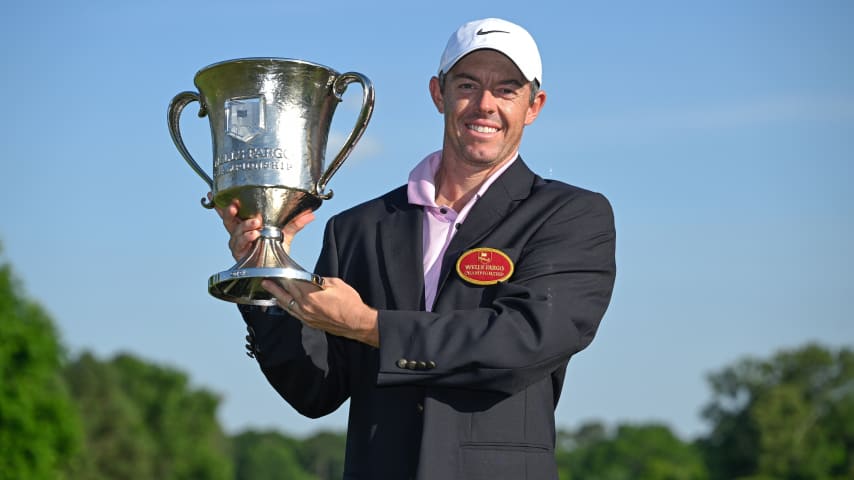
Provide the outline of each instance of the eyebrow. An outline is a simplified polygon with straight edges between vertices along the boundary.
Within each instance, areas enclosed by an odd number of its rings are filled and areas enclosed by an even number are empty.
[[[498,81],[499,85],[505,85],[509,84],[514,86],[520,88],[524,86],[523,82],[516,78],[509,78],[504,80]],[[478,83],[482,83],[481,80],[470,74],[464,72],[460,72],[455,74],[452,80],[459,78],[470,80]]]

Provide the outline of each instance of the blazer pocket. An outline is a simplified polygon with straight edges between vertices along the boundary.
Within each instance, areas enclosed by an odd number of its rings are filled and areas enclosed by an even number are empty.
[[[462,478],[469,480],[536,480],[557,478],[557,470],[553,450],[546,445],[510,443],[462,443],[461,448],[461,458]]]

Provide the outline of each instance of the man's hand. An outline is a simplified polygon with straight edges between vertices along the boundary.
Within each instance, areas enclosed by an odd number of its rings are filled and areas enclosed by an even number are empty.
[[[260,213],[247,219],[241,219],[238,215],[240,204],[236,198],[231,204],[224,208],[215,207],[230,237],[228,244],[234,258],[238,261],[248,254],[254,241],[260,237],[260,231],[263,226]],[[315,218],[311,209],[301,213],[282,229],[283,237],[283,248],[289,253],[290,244],[297,233]],[[208,192],[208,199],[213,198]]]
[[[324,278],[323,289],[318,291],[314,286],[295,281],[287,281],[288,291],[274,280],[264,280],[261,285],[275,296],[280,306],[307,325],[335,335],[353,339],[375,347],[379,346],[379,338],[377,326],[377,311],[364,304],[357,291],[338,278]],[[224,209],[217,206],[216,210],[230,236],[229,247],[234,258],[238,261],[247,255],[253,244],[260,236],[262,225],[260,213],[247,219],[241,219],[238,215],[240,204],[236,199]],[[296,217],[282,229],[284,250],[288,252],[294,236],[315,218],[312,211],[307,210]]]
[[[352,339],[379,348],[379,337],[377,319],[377,311],[364,303],[356,290],[339,278],[329,277],[324,279],[322,290],[318,290],[312,285],[295,281],[287,282],[288,290],[274,280],[269,279],[262,281],[262,286],[276,298],[280,306],[307,325],[335,335]]]

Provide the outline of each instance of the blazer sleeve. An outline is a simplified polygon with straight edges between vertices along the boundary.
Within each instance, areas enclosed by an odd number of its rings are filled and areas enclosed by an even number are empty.
[[[384,310],[379,312],[380,354],[378,385],[416,384],[425,386],[482,389],[514,394],[564,366],[570,357],[587,346],[591,342],[609,303],[615,279],[615,232],[613,214],[609,203],[601,194],[586,192],[565,200],[543,220],[522,246],[512,278],[475,294],[476,287],[466,284],[452,273],[443,289],[463,301],[477,295],[474,307],[454,310],[442,310],[438,313]]]
[[[249,334],[248,339],[255,357],[268,381],[283,398],[300,413],[312,419],[334,412],[350,395],[348,372],[350,362],[346,361],[351,341],[331,335],[304,325],[281,308],[275,307],[264,308],[253,306],[240,305],[239,309],[246,323]],[[325,276],[334,276],[337,272],[334,239],[328,235],[316,271]]]

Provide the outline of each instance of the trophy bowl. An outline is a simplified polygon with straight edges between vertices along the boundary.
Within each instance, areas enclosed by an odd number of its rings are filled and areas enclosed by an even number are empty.
[[[260,284],[264,278],[276,279],[287,289],[291,282],[300,282],[322,288],[322,278],[298,265],[287,253],[282,242],[282,228],[304,211],[316,209],[333,194],[325,191],[327,184],[360,139],[371,117],[374,101],[374,89],[368,77],[356,72],[339,73],[325,66],[301,60],[277,58],[243,58],[216,63],[199,70],[194,79],[198,92],[187,91],[177,94],[169,104],[167,118],[170,134],[179,152],[189,165],[210,187],[212,201],[202,198],[204,208],[225,208],[237,199],[240,218],[246,219],[260,214],[262,222],[261,234],[247,255],[229,269],[209,277],[208,292],[215,297],[239,304],[271,306],[277,302]],[[199,117],[209,117],[213,149],[213,179],[198,165],[184,144],[179,125],[183,109],[191,102],[199,102]],[[334,112],[349,84],[356,82],[362,85],[362,105],[355,124],[335,158],[324,167],[327,141]]]

